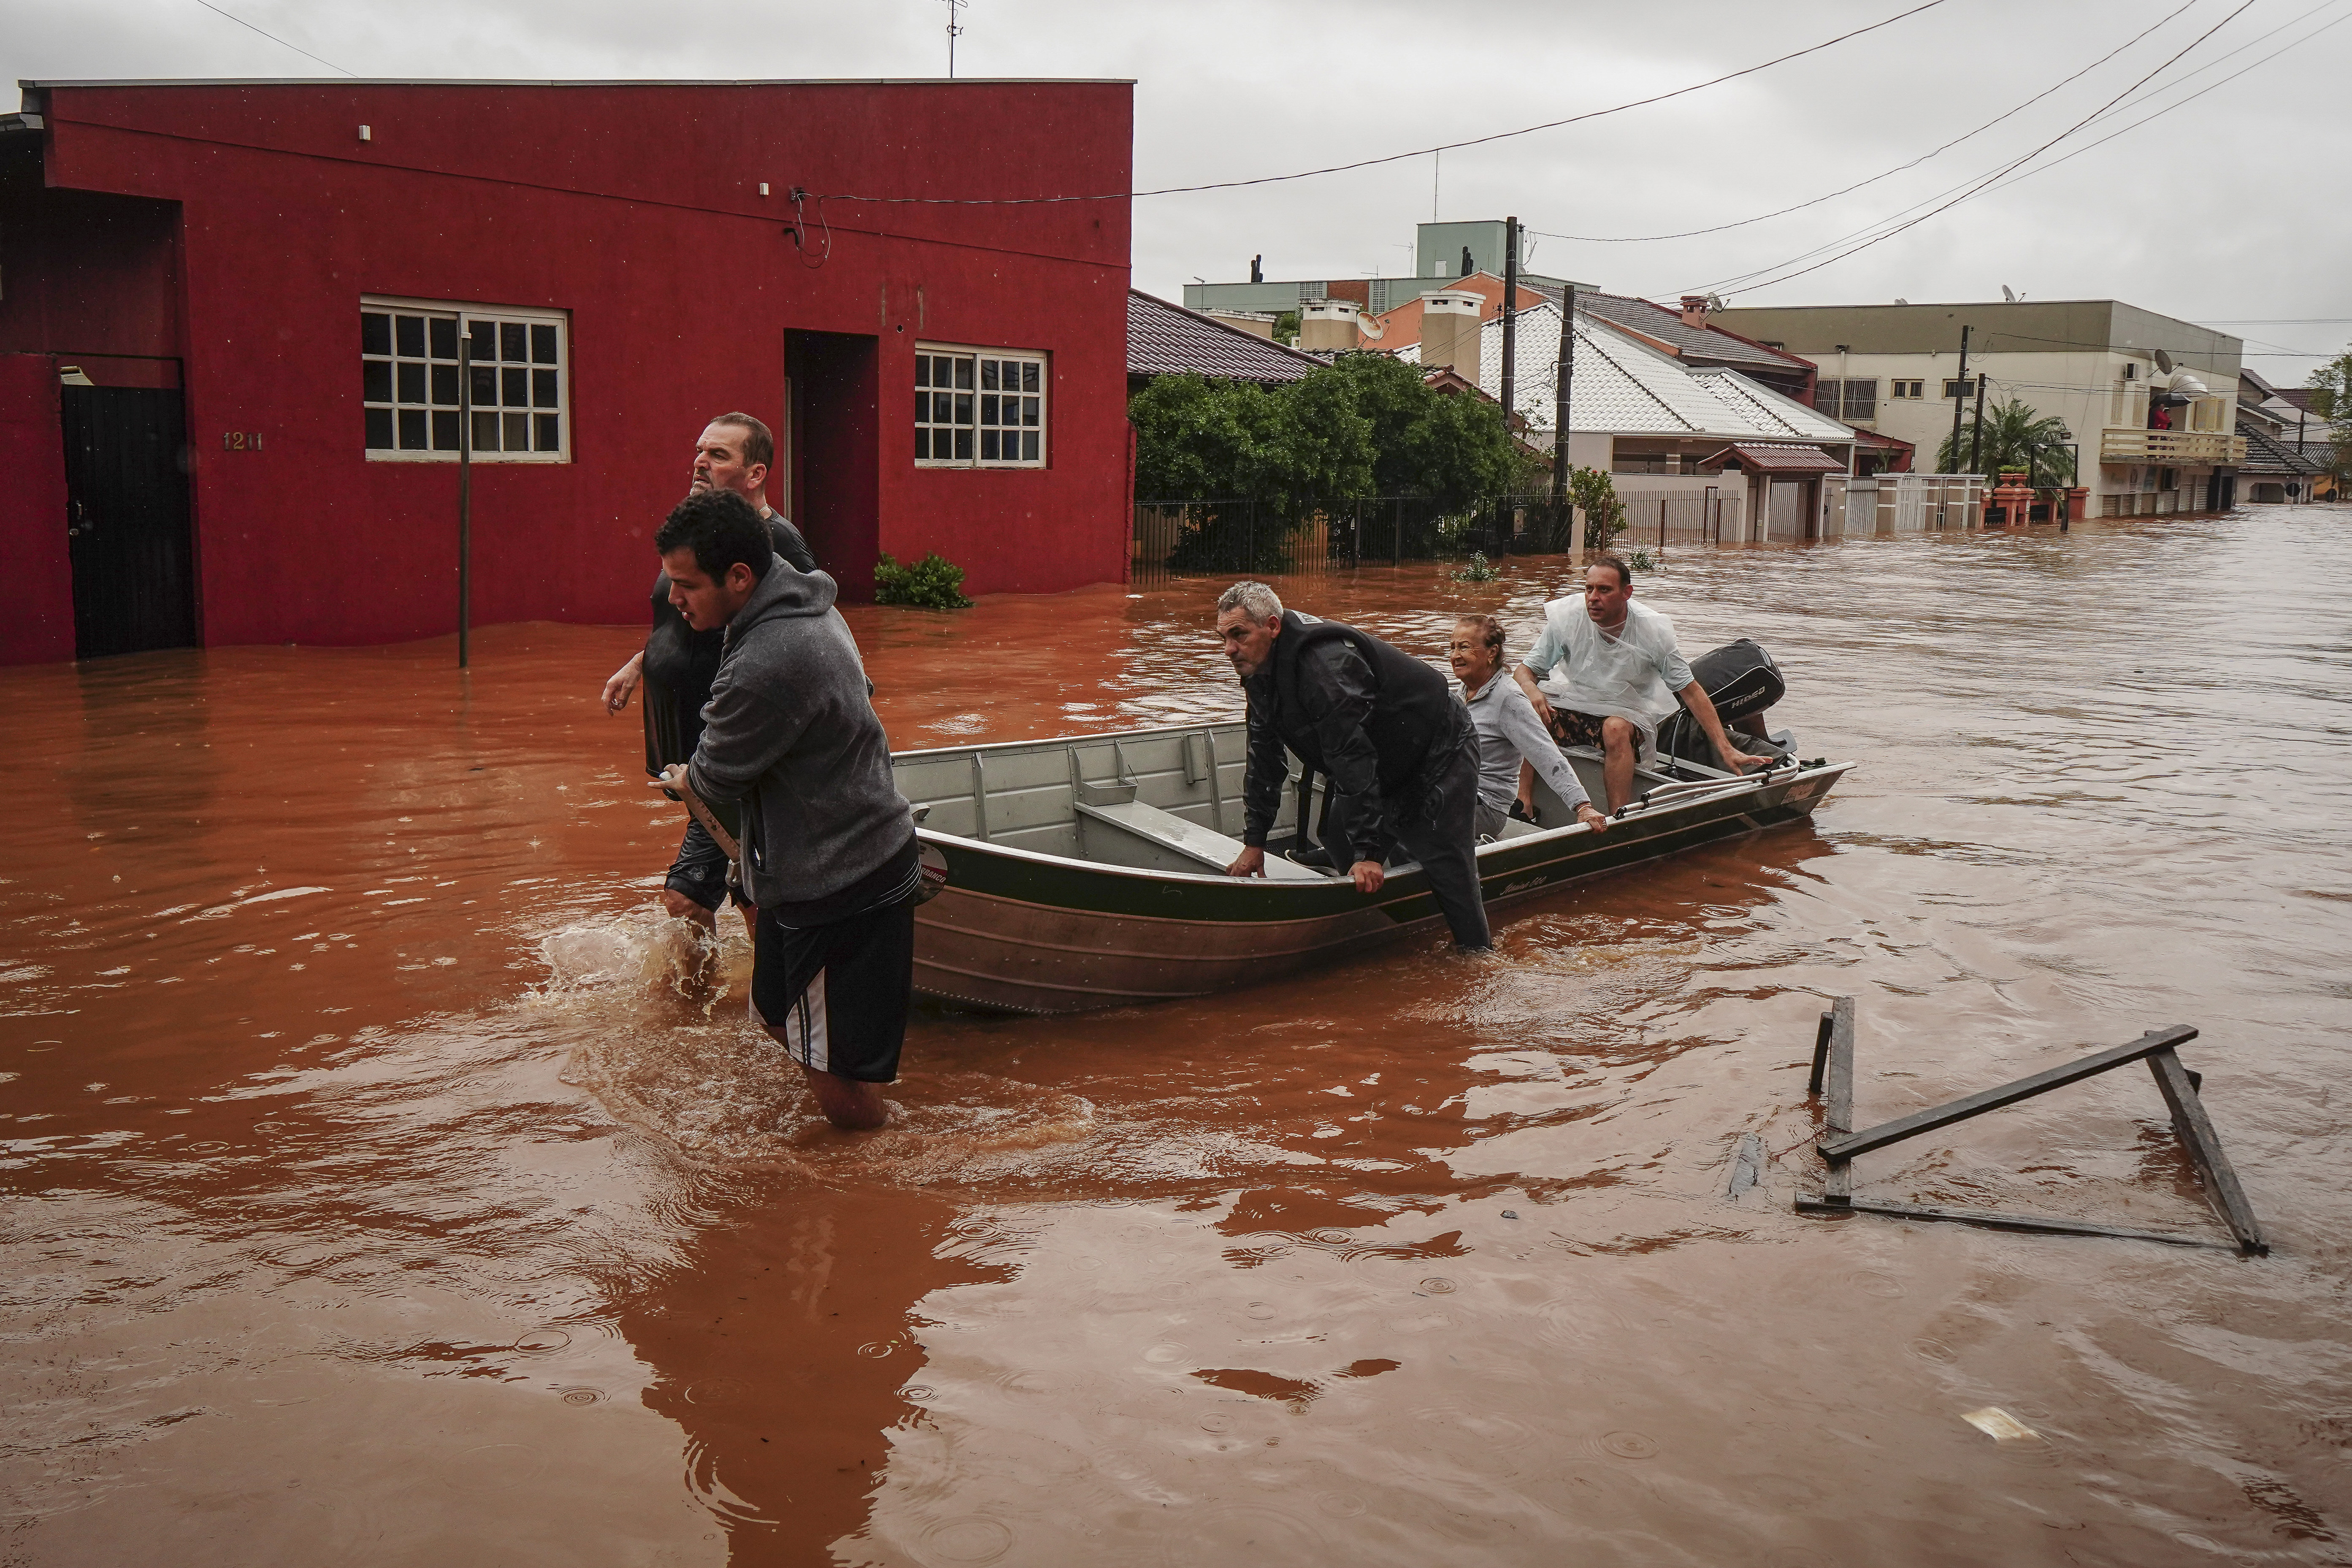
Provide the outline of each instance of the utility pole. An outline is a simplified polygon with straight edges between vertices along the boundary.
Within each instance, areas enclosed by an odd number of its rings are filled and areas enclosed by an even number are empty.
[[[1955,382],[1953,420],[1951,443],[1953,462],[1957,467],[1964,407],[1968,386],[1968,362],[1970,328],[1964,323],[1960,341],[1958,375]]]
[[[950,15],[946,29],[948,40],[948,78],[953,79],[955,76],[955,54],[956,39],[963,30],[957,20],[960,11],[969,0],[945,0]]]
[[[460,669],[468,666],[470,616],[470,455],[473,439],[472,427],[470,334],[461,331],[459,338],[459,404],[457,561],[457,662]],[[472,325],[461,318],[460,327]]]
[[[1969,473],[1979,472],[1982,419],[1986,380],[1980,372],[1976,384],[1974,421],[1970,432]]]
[[[1518,286],[1518,219],[1507,216],[1507,253],[1505,262],[1505,293],[1502,307],[1501,373],[1500,394],[1507,431],[1515,406],[1516,370],[1516,296]]]
[[[1551,494],[1555,527],[1567,519],[1572,527],[1572,519],[1567,505],[1570,407],[1575,343],[1573,328],[1577,285],[1568,281],[1561,295],[1562,322],[1557,356],[1554,419],[1555,435]]]

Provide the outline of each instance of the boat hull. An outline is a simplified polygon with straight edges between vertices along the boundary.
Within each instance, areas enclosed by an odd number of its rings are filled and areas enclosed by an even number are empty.
[[[1278,881],[1107,864],[995,844],[974,835],[919,828],[926,861],[947,875],[944,890],[918,910],[914,989],[926,998],[993,1011],[1049,1015],[1200,996],[1284,976],[1329,955],[1443,928],[1443,917],[1424,875],[1416,865],[1393,870],[1379,894],[1360,895],[1346,879]],[[1482,845],[1477,859],[1486,903],[1496,907],[1682,850],[1804,820],[1845,771],[1842,764],[1731,782],[1625,816],[1601,835],[1576,826]]]

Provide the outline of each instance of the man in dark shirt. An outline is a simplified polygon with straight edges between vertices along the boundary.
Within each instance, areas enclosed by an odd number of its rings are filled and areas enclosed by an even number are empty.
[[[610,714],[620,714],[641,682],[645,689],[644,710],[648,774],[691,758],[702,731],[702,713],[720,661],[724,627],[697,632],[671,604],[669,575],[658,574],[651,595],[653,625],[646,647],[609,679],[603,696]],[[774,552],[800,573],[815,572],[816,563],[801,533],[766,503],[765,482],[774,458],[773,438],[769,427],[750,414],[732,412],[714,417],[700,435],[692,466],[689,495],[718,489],[740,494],[766,518]],[[667,913],[711,926],[727,889],[727,856],[698,822],[689,821],[677,858],[665,880],[663,901]],[[712,810],[730,834],[738,832],[731,806],[714,805]]]
[[[1281,805],[1286,748],[1331,782],[1327,847],[1363,894],[1380,892],[1393,850],[1420,863],[1460,948],[1485,951],[1492,946],[1476,868],[1475,835],[1478,758],[1475,726],[1444,677],[1420,660],[1354,627],[1286,610],[1273,590],[1262,583],[1240,583],[1220,596],[1216,624],[1226,656],[1243,680],[1248,701],[1248,748],[1244,781],[1244,850],[1227,871],[1235,876],[1263,875],[1265,839]]]

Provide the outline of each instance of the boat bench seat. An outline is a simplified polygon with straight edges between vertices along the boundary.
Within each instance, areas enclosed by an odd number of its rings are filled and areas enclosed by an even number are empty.
[[[1076,809],[1084,817],[1118,829],[1220,873],[1239,857],[1244,847],[1238,841],[1141,801],[1100,805],[1078,801]],[[1325,881],[1321,873],[1270,854],[1265,863],[1265,875],[1271,879]]]

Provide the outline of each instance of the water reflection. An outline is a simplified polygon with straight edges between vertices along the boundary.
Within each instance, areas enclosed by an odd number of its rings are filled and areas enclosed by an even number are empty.
[[[1618,1563],[2326,1561],[2345,1528],[2347,1121],[2336,1104],[2352,869],[2336,805],[2352,672],[2352,546],[2324,512],[1675,557],[1644,586],[1696,647],[1753,634],[1781,657],[1804,749],[1863,759],[1813,827],[1709,848],[1511,910],[1491,961],[1415,944],[1234,997],[1041,1022],[925,1015],[888,1135],[833,1135],[742,1022],[740,944],[704,987],[687,931],[647,907],[679,824],[638,782],[635,731],[593,702],[632,633],[494,627],[461,678],[447,649],[228,650],[0,674],[32,775],[0,837],[0,1143],[11,1552],[30,1561],[222,1560],[978,1563],[1439,1560]],[[1814,1165],[1802,1067],[1821,995],[1861,997],[1861,1110],[1893,1116],[2179,1017],[2207,1028],[2188,1054],[2280,1252],[2266,1262],[1790,1214]],[[992,602],[957,617],[860,608],[856,620],[898,744],[1091,731],[1239,710],[1204,626],[1208,585]],[[2180,1230],[2210,1224],[2151,1089],[2117,1074],[1866,1162],[1865,1191]],[[1411,568],[1302,585],[1292,596],[1434,654],[1454,612],[1500,605],[1520,647],[1559,568],[1519,563],[1494,585]],[[2041,1435],[2000,1445],[1960,1418],[1991,1405]],[[1727,1195],[1743,1135],[1766,1152],[1760,1184]]]

